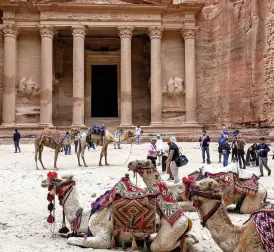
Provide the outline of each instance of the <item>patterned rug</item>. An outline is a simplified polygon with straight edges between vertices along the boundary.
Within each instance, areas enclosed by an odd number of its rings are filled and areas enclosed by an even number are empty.
[[[234,194],[234,188],[235,186],[233,173],[229,172],[230,173],[224,173],[212,174],[208,173],[208,176],[216,181],[221,187],[224,194]]]
[[[123,206],[123,216],[116,217],[116,223],[118,223],[117,229],[121,229],[121,225],[124,225],[124,229],[130,228],[125,225],[125,223],[129,224],[128,220],[132,218],[136,220],[134,225],[137,226],[137,220],[143,217],[141,214],[137,214],[137,216],[132,215],[133,212],[136,213],[142,209],[148,208],[144,212],[148,212],[148,216],[152,216],[152,209],[153,209],[153,213],[155,216],[155,208],[152,207],[152,205],[157,205],[164,217],[172,226],[176,221],[184,212],[175,199],[168,193],[168,188],[164,182],[158,182],[153,185],[153,187],[142,189],[133,185],[130,181],[123,177],[117,184],[98,198],[91,205],[92,209],[92,213],[98,211],[103,208],[113,203],[115,208],[115,204],[119,205],[120,207]],[[148,217],[144,215],[144,220],[142,221],[146,223],[148,229],[152,230],[152,225],[155,221],[148,221]],[[117,214],[120,213],[119,210],[115,210]],[[130,208],[127,210],[126,205]],[[144,204],[139,203],[144,201]],[[156,204],[152,203],[156,201]]]
[[[250,179],[246,180],[240,180],[238,176],[236,175],[234,175],[235,187],[235,191],[239,192],[240,193],[249,195],[254,196],[256,195],[258,190],[259,184],[258,182],[259,178],[255,175],[253,175]]]
[[[274,204],[273,204],[268,208],[262,209],[253,213],[250,217],[248,221],[245,222],[245,223],[249,221],[251,217],[256,227],[256,229],[259,234],[263,244],[267,252],[274,252]]]
[[[59,130],[45,129],[41,134],[39,137],[39,145],[41,145],[41,143],[46,141],[49,142],[53,141],[54,142],[57,144],[61,144],[65,136],[58,131]]]

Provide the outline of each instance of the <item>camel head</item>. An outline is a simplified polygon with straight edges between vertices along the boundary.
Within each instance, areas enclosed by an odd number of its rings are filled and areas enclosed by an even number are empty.
[[[47,179],[42,181],[41,186],[45,188],[47,187],[49,192],[49,194],[52,198],[53,197],[58,194],[60,203],[63,198],[70,190],[75,184],[75,182],[73,178],[73,175],[62,175],[61,178],[58,178],[58,176],[56,172],[49,172],[47,175]]]
[[[222,197],[223,193],[221,187],[214,179],[206,178],[199,181],[196,181],[192,189],[190,194],[193,195],[193,199],[197,199],[200,201],[206,201],[209,199],[213,199]]]

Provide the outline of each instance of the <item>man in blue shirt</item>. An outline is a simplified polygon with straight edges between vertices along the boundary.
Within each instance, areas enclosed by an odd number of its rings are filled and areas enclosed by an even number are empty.
[[[260,177],[264,177],[263,168],[264,166],[268,172],[268,176],[272,175],[271,174],[271,170],[268,166],[267,163],[268,159],[267,157],[268,153],[270,150],[267,144],[265,143],[266,139],[263,137],[260,138],[261,143],[257,145],[257,150],[259,157],[259,163],[260,173],[261,173]]]
[[[221,163],[222,149],[222,145],[224,141],[226,138],[222,132],[221,135],[218,139],[218,144],[219,144],[218,148],[219,158],[219,163]]]

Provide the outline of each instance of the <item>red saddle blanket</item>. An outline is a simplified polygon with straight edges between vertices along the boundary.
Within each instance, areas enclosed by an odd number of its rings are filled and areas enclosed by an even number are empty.
[[[51,140],[55,142],[57,144],[61,144],[64,138],[64,135],[59,132],[58,130],[46,129],[41,133],[41,135],[39,137],[39,144],[40,146],[42,142],[46,140],[46,141],[50,141]]]
[[[256,229],[259,234],[263,244],[267,252],[274,252],[274,204],[272,204],[269,208],[265,208],[255,212],[250,216],[249,220],[245,222],[245,223],[249,221],[251,217],[255,225]]]

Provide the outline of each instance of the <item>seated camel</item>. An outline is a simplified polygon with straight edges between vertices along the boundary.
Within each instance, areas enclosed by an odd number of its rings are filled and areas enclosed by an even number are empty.
[[[227,206],[237,202],[236,208],[238,212],[246,214],[251,213],[263,207],[265,204],[267,193],[266,189],[260,184],[258,186],[258,190],[252,194],[238,192],[234,190],[234,187],[229,190],[224,191],[224,200]],[[144,183],[148,186],[152,184],[156,181],[155,175],[160,177],[159,173],[149,160],[135,160],[130,162],[128,166],[129,170],[140,175],[144,181]],[[180,183],[176,184],[168,184],[169,191],[184,208],[188,211],[195,211],[195,210],[191,202],[189,202],[186,196],[186,192],[184,183]],[[201,171],[197,171],[191,174],[195,179],[200,179],[205,178],[206,175],[211,174],[207,172],[210,171],[213,173],[213,168],[208,166],[201,169]],[[229,169],[232,171],[236,172],[237,168],[233,163],[232,165],[224,168],[218,168],[218,172],[221,172],[225,173],[224,180],[231,178],[232,174],[226,173]],[[240,169],[240,173],[239,177],[244,178],[252,177],[247,171],[245,172]],[[213,179],[218,180],[218,177],[214,176]]]
[[[181,247],[182,251],[187,251],[187,246],[192,245],[198,241],[188,234],[192,226],[192,222],[175,202],[161,205],[157,211],[160,215],[156,214],[156,209],[152,208],[154,212],[148,211],[150,206],[158,206],[162,199],[167,196],[163,193],[155,190],[160,187],[148,188],[145,191],[133,186],[128,178],[124,178],[94,202],[92,204],[92,208],[83,209],[80,202],[75,182],[72,175],[66,176],[58,177],[56,172],[50,172],[47,179],[42,182],[41,186],[47,188],[49,192],[48,196],[48,200],[52,201],[55,195],[58,196],[60,205],[63,207],[63,212],[67,220],[71,225],[74,233],[81,234],[86,234],[85,237],[69,237],[68,244],[82,247],[98,249],[108,249],[115,246],[116,243],[124,245],[129,241],[132,242],[132,247],[136,248],[136,243],[135,238],[148,236],[142,232],[147,229],[158,227],[157,234],[150,246],[151,252],[166,252],[174,250],[177,247]],[[130,222],[123,223],[124,219],[124,214],[132,214]],[[146,208],[148,210],[133,212],[129,209],[135,210],[141,203],[141,208]],[[168,214],[173,213],[169,216],[163,213],[163,207],[170,207]],[[164,190],[165,185],[160,182],[161,190]],[[47,219],[51,223],[55,221],[52,217]],[[138,218],[138,213],[147,213],[140,216]],[[129,225],[124,231],[124,225]],[[133,195],[139,196],[136,198],[131,196]],[[122,196],[125,192],[126,198]],[[125,202],[130,205],[128,208]],[[174,199],[169,198],[169,200],[174,201]],[[134,201],[138,201],[137,206]],[[139,232],[135,233],[136,229]]]
[[[46,169],[42,161],[42,154],[44,147],[44,146],[55,150],[54,165],[54,169],[57,169],[57,163],[58,155],[62,148],[68,144],[70,144],[78,133],[79,131],[76,129],[71,129],[71,138],[68,142],[66,138],[65,140],[65,135],[60,133],[58,130],[54,129],[49,129],[47,128],[43,130],[43,131],[40,135],[35,138],[35,157],[36,169],[39,169],[37,163],[37,155],[43,169]],[[38,155],[39,152],[39,157]]]
[[[212,179],[208,178],[195,182],[193,186],[191,186],[189,196],[193,202],[199,214],[201,220],[201,224],[209,230],[213,239],[224,252],[269,252],[273,251],[274,245],[274,205],[270,208],[263,209],[252,214],[249,219],[241,226],[237,226],[232,223],[227,212],[225,203],[223,199],[223,192],[219,183]],[[184,178],[186,183],[191,184],[188,178]]]

